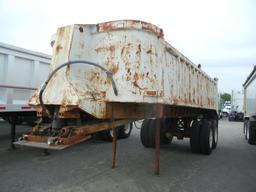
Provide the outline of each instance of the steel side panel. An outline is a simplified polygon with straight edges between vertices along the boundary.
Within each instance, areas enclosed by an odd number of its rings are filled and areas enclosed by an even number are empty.
[[[1,43],[0,44],[0,106],[4,106],[7,108],[4,110],[0,110],[0,112],[19,111],[30,111],[35,109],[22,109],[19,107],[28,105],[28,100],[34,92],[36,88],[40,86],[42,82],[46,80],[47,74],[48,76],[51,57],[48,55],[36,52],[13,46]]]

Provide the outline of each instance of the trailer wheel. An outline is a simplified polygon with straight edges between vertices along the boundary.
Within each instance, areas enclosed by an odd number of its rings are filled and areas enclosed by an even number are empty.
[[[248,125],[247,126],[248,130],[247,128],[247,132],[248,138],[247,136],[248,140],[248,143],[254,145],[256,144],[256,127],[252,125],[253,124],[249,121]]]
[[[209,155],[212,151],[213,147],[213,143],[214,137],[213,139],[214,132],[209,120],[203,119],[202,122],[200,137],[200,145],[201,153],[207,155]]]
[[[96,133],[95,134],[96,138],[102,140],[104,140],[104,136],[105,132],[104,134],[105,131],[101,131]]]
[[[122,126],[118,129],[119,135],[118,133],[118,138],[128,138],[130,135],[133,127],[131,122],[130,124],[127,124]]]
[[[151,132],[150,130],[152,126],[151,125],[151,121],[152,123],[153,119],[145,119],[142,124],[141,128],[140,135],[141,142],[144,147],[152,147],[154,146],[152,142],[152,140],[150,136],[150,132]]]
[[[169,144],[172,142],[174,135],[173,137],[172,131],[168,131],[171,129],[169,128],[173,128],[173,122],[174,122],[176,121],[172,118],[165,118],[161,120],[161,124],[160,137],[161,144]]]
[[[190,133],[190,143],[191,151],[194,153],[200,153],[200,124],[198,120],[194,120],[192,123],[190,130],[191,130]]]
[[[154,148],[155,146],[156,127],[157,120],[158,119],[145,119],[142,124],[141,129],[140,135],[141,141],[144,147]],[[172,138],[171,136],[169,140],[167,136],[166,135],[166,127],[164,119],[162,121],[161,119],[160,136],[160,143],[161,145],[170,143]]]
[[[217,147],[218,139],[218,121],[216,120],[214,120],[210,123],[212,123],[213,133],[213,142],[212,149],[215,149]]]

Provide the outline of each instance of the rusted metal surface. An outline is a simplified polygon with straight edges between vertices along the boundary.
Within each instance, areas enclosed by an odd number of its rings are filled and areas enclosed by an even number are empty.
[[[92,66],[74,65],[63,69],[58,72],[49,83],[43,95],[44,103],[47,105],[76,106],[80,109],[99,119],[106,119],[111,117],[107,106],[110,103],[121,103],[125,104],[136,103],[140,105],[155,104],[160,104],[172,107],[183,107],[217,110],[217,82],[212,79],[182,54],[164,40],[162,30],[151,24],[139,21],[129,20],[123,20],[91,25],[74,25],[63,27],[58,29],[51,66],[52,70],[68,60],[88,60],[99,64],[111,72],[118,89],[118,95],[116,96],[113,91],[111,82],[101,70]],[[30,100],[30,104],[34,106],[39,104],[37,92]]]
[[[58,150],[66,148],[73,145],[84,141],[90,138],[92,134],[100,131],[112,129],[115,131],[115,128],[125,124],[132,123],[130,122],[135,121],[131,119],[129,120],[116,120],[112,119],[111,121],[106,121],[78,127],[72,126],[63,127],[60,132],[60,133],[62,133],[57,136],[51,137],[53,136],[45,136],[44,134],[40,134],[40,128],[35,128],[39,130],[23,135],[23,140],[21,141],[15,142],[16,145],[33,146],[33,142],[34,143],[35,147],[42,148],[46,148],[47,150],[47,144],[49,147],[49,149],[56,149]],[[113,164],[113,168],[115,164],[116,149],[116,138],[113,144]],[[115,135],[116,136],[116,132]]]
[[[14,145],[26,146],[27,147],[32,147],[44,149],[57,150],[62,150],[67,148],[71,146],[72,145],[48,145],[47,143],[37,142],[31,141],[21,140],[23,141],[18,141],[14,142]],[[90,138],[91,137],[87,137],[82,141],[84,141]]]
[[[120,20],[118,21],[113,21],[97,24],[97,31],[99,32],[103,32],[119,30],[143,30],[152,33],[158,37],[160,38],[164,36],[163,31],[163,30],[152,24],[145,22],[137,20]]]

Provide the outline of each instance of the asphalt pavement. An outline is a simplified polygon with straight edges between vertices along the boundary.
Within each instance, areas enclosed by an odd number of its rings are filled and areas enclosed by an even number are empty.
[[[0,122],[0,191],[3,192],[68,192],[109,191],[113,192],[126,191],[137,192],[135,191],[147,192],[154,191],[169,192],[173,191],[206,192],[256,192],[256,146],[248,144],[244,138],[242,131],[243,127],[242,122],[230,122],[226,120],[220,120],[219,125],[219,142],[216,150],[209,156],[190,153],[189,139],[181,140],[174,139],[172,143],[161,148],[161,171],[160,176],[154,175],[154,149],[144,148],[140,141],[139,129],[134,128],[130,138],[126,139],[118,140],[117,147],[117,168],[111,169],[111,143],[93,139],[61,151],[51,151],[51,155],[47,156],[42,155],[42,150],[24,147],[14,150],[9,150],[9,136],[10,128],[8,124],[4,122]],[[26,126],[17,126],[18,135],[31,129]]]

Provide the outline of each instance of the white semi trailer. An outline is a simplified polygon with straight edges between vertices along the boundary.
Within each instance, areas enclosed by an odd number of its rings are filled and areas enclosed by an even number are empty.
[[[25,121],[30,124],[33,124],[36,117],[36,111],[28,104],[28,100],[34,92],[46,79],[48,75],[51,56],[41,53],[2,43],[0,43],[0,117],[8,121],[14,125],[21,122]],[[14,140],[15,129],[12,125],[12,140]]]
[[[62,149],[87,139],[93,133],[101,133],[105,137],[109,135],[111,129],[113,129],[113,167],[115,166],[116,140],[117,136],[128,137],[131,128],[125,128],[132,122],[140,119],[144,119],[141,130],[141,141],[144,147],[156,147],[156,173],[159,173],[159,154],[160,144],[170,143],[173,137],[181,139],[189,136],[191,150],[197,153],[210,154],[217,144],[218,134],[218,119],[217,112],[218,102],[217,79],[212,79],[200,68],[164,40],[163,30],[152,24],[140,21],[130,20],[120,20],[97,24],[73,25],[62,27],[57,30],[53,51],[53,56],[51,64],[51,73],[40,90],[35,92],[29,101],[30,105],[36,109],[39,117],[48,119],[52,122],[48,124],[40,123],[34,127],[32,132],[24,135],[16,144],[49,149]]]
[[[256,79],[255,81],[256,75],[256,67],[255,65],[252,71],[248,77],[243,85],[244,87],[244,110],[245,114],[244,119],[244,131],[245,137],[248,141],[249,144],[256,144]]]

